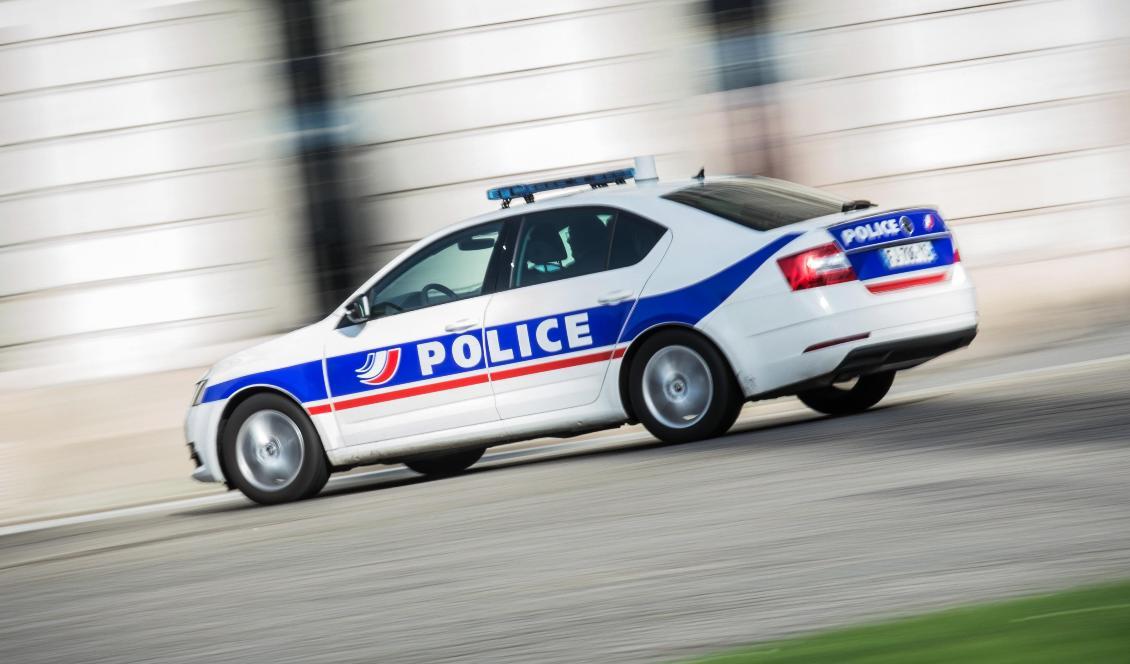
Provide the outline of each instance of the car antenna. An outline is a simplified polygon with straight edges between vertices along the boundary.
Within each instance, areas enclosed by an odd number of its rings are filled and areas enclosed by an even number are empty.
[[[705,177],[705,170],[703,166],[693,178],[699,180],[700,182],[704,181]]]
[[[865,209],[876,206],[876,204],[869,201],[860,199],[861,200],[856,200],[844,202],[842,206],[842,212],[848,212]]]

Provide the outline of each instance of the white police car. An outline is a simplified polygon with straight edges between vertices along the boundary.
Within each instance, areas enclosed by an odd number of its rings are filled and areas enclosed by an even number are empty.
[[[844,414],[865,410],[885,396],[896,372],[971,343],[978,320],[974,295],[949,230],[936,209],[923,207],[879,211],[865,201],[845,201],[823,192],[768,178],[702,178],[676,182],[633,179],[634,168],[489,191],[488,198],[504,200],[502,208],[428,236],[380,271],[326,319],[218,362],[198,385],[185,427],[200,481],[225,481],[261,504],[294,500],[318,493],[331,471],[363,464],[401,462],[426,475],[461,472],[479,459],[487,446],[540,436],[570,435],[639,421],[661,441],[691,441],[725,433],[746,401],[793,394],[823,413]],[[531,204],[535,192],[589,184],[593,190]],[[529,204],[510,209],[510,199],[520,197]]]

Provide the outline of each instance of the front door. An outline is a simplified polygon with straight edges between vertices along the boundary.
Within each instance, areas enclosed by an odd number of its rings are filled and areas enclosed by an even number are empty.
[[[623,325],[644,284],[661,259],[665,228],[630,213],[610,208],[586,206],[550,210],[526,214],[518,231],[509,288],[494,294],[486,309],[485,342],[497,407],[503,419],[585,405],[596,401]]]
[[[488,274],[503,223],[493,222],[448,235],[417,252],[371,288],[367,295],[371,319],[361,324],[342,326],[330,333],[325,349],[327,377],[335,414],[346,445],[362,444],[495,421],[499,419],[489,382],[483,350],[483,321],[490,296]]]

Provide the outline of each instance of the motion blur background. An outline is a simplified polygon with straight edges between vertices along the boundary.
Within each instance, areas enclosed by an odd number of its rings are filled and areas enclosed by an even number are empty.
[[[515,0],[0,0],[0,495],[0,522],[218,489],[192,485],[178,427],[199,369],[259,337],[285,332],[326,315],[358,284],[414,241],[450,223],[492,209],[483,191],[493,185],[627,165],[634,155],[655,154],[661,177],[685,177],[697,172],[772,175],[887,205],[937,203],[956,228],[963,258],[980,289],[986,328],[1029,331],[1063,311],[1100,318],[1130,306],[1130,3],[1118,0],[659,0],[653,1]]]

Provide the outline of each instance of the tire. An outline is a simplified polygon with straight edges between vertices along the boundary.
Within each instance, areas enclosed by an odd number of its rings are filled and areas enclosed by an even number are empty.
[[[429,477],[443,477],[455,475],[464,471],[478,461],[484,454],[486,448],[475,448],[456,451],[437,456],[432,456],[408,460],[404,462],[407,467],[416,472]]]
[[[634,414],[651,434],[663,442],[680,443],[720,436],[728,431],[740,412],[744,399],[728,363],[715,346],[696,333],[685,330],[664,330],[647,339],[634,356],[629,371],[628,393]]]
[[[816,411],[830,415],[847,415],[863,412],[878,403],[888,392],[894,380],[895,371],[888,371],[859,377],[855,383],[849,388],[838,387],[835,385],[797,393],[798,398],[806,405]]]
[[[308,498],[318,493],[328,480],[329,470],[320,438],[311,421],[302,408],[287,398],[274,394],[255,394],[235,408],[222,433],[221,452],[228,481],[250,499],[261,504],[277,504]]]

